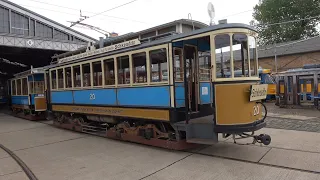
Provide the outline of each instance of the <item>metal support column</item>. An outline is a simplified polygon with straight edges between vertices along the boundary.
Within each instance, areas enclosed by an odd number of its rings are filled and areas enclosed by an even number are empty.
[[[298,88],[297,90],[299,83],[297,83],[297,76],[295,75],[293,76],[292,77],[292,92],[293,104],[296,105],[297,105],[298,92]]]
[[[12,31],[12,16],[11,9],[9,9],[9,32],[11,35]]]

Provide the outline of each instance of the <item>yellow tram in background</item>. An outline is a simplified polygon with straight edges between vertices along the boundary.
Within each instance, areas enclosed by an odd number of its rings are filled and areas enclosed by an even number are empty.
[[[44,77],[48,77],[47,86],[46,96],[48,111],[54,118],[54,125],[67,129],[105,136],[111,138],[173,149],[185,149],[198,144],[210,144],[218,142],[218,134],[223,134],[223,137],[233,136],[234,140],[238,138],[253,137],[254,141],[268,145],[272,139],[267,134],[253,135],[256,131],[266,126],[266,110],[261,101],[265,99],[267,94],[267,85],[261,84],[259,75],[256,43],[258,34],[252,27],[244,24],[220,24],[196,30],[189,33],[175,34],[165,37],[154,37],[151,41],[143,42],[138,39],[134,39],[116,44],[110,40],[104,42],[102,47],[97,44],[87,48],[87,50],[62,54],[54,57],[56,63],[47,68]],[[241,51],[242,74],[236,75],[233,57],[235,51]],[[217,57],[222,51],[229,56]],[[230,72],[230,76],[225,75]]]

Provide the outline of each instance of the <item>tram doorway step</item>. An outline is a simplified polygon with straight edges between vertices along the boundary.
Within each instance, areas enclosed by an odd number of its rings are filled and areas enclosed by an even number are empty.
[[[82,132],[90,134],[99,135],[105,135],[106,133],[106,127],[97,126],[91,125],[82,125]]]
[[[214,144],[218,142],[218,134],[214,132],[214,125],[211,123],[190,123],[192,124],[187,124],[186,129],[186,139],[188,143],[207,144]]]

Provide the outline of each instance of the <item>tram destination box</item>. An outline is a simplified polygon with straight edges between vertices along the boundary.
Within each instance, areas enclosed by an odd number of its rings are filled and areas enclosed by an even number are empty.
[[[268,86],[267,84],[260,84],[258,85],[251,85],[250,94],[250,101],[254,101],[264,99],[266,99]]]

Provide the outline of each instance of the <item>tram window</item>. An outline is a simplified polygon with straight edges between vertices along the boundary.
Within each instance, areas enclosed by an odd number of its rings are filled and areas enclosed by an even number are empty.
[[[28,95],[28,83],[27,78],[23,78],[22,81],[22,88],[23,86],[22,91],[22,95]]]
[[[209,52],[199,52],[199,56],[198,54],[199,60],[199,80],[202,81],[209,81],[210,79],[211,64],[211,60],[210,56],[211,57]]]
[[[64,88],[64,84],[63,73],[63,69],[58,69],[58,89]]]
[[[249,70],[248,51],[248,39],[246,34],[233,34],[232,39],[232,45],[234,70],[234,77],[248,77],[249,75]]]
[[[184,80],[184,76],[183,72],[184,74],[183,63],[183,53],[182,49],[175,48],[174,53],[174,69],[175,81],[182,81]]]
[[[112,58],[113,59],[108,59],[104,61],[104,65],[105,79],[105,85],[115,85],[115,81],[114,66],[114,59]]]
[[[120,57],[117,57],[118,74],[118,84],[130,84],[130,78],[129,61],[129,56],[124,56]]]
[[[66,88],[72,88],[72,78],[71,80],[72,76],[71,71],[71,67],[67,67],[66,69],[65,67],[65,76]]]
[[[256,45],[256,38],[252,36],[249,36],[248,40],[249,44],[250,61],[250,66],[251,76],[258,76],[257,67],[257,62]]]
[[[21,86],[22,88],[21,83],[21,79],[18,79],[17,82],[17,95],[22,95],[21,90]]]
[[[75,66],[71,67],[73,68],[73,73],[74,87],[81,87],[81,76],[80,72],[81,73],[80,69],[80,65]]]
[[[30,81],[29,84],[30,90],[30,94],[42,94],[44,91],[44,81]]]
[[[93,65],[93,86],[102,86],[102,70],[101,61],[97,61],[99,62],[95,62],[91,65]]]
[[[133,71],[133,82],[136,83],[143,83],[147,82],[147,74],[146,57],[146,53],[144,52],[142,53],[134,54],[132,55]]]
[[[91,85],[91,72],[90,74],[91,70],[89,62],[88,64],[83,64],[82,67],[83,85],[83,87],[90,87]]]
[[[12,95],[16,95],[16,80],[12,80]]]
[[[151,82],[157,82],[168,81],[168,76],[165,74],[169,74],[167,72],[167,55],[166,50],[167,49],[163,48],[161,49],[150,51],[150,62],[151,68],[150,68],[152,73],[150,75]]]
[[[216,51],[215,49],[216,65],[216,74],[217,78],[224,78],[231,77],[230,66],[231,53],[230,50],[230,36],[227,34],[222,34],[224,35],[219,35],[215,36],[215,45]]]
[[[56,74],[56,70],[52,70],[54,71],[51,71],[51,75],[52,89],[57,89],[57,86],[56,77],[57,79]]]

